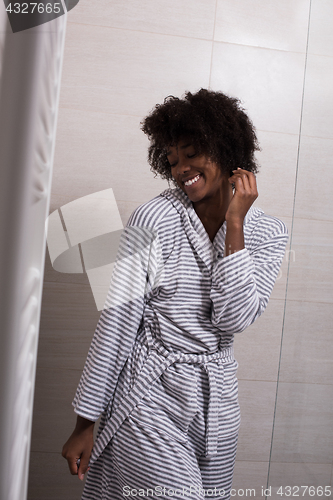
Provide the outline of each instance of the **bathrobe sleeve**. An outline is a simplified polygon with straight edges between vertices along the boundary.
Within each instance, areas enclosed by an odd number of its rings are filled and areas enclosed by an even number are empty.
[[[106,302],[95,331],[81,378],[73,401],[74,411],[79,415],[89,420],[96,421],[104,410],[105,411],[112,401],[118,378],[130,353],[142,320],[146,295],[156,272],[156,260],[154,256],[157,238],[155,232],[140,225],[140,215],[137,211],[133,213],[122,235]]]
[[[245,242],[245,248],[225,257],[220,256],[214,264],[212,274],[212,284],[210,296],[212,303],[212,323],[224,332],[235,333],[243,331],[260,316],[266,307],[280,269],[288,238],[287,228],[283,222],[276,218],[263,214],[256,223],[249,237]]]

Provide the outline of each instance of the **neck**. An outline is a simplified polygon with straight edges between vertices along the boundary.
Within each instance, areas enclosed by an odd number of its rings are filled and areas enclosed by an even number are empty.
[[[213,197],[193,203],[193,207],[204,226],[211,240],[212,241],[225,220],[225,216],[229,205],[233,195],[232,187],[228,181],[224,182],[221,187],[221,188]]]

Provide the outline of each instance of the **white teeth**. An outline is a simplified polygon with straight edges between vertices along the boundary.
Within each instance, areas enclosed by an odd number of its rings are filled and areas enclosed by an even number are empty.
[[[197,175],[197,176],[185,182],[184,181],[185,186],[189,186],[193,184],[194,183],[199,180],[200,176],[200,174]]]

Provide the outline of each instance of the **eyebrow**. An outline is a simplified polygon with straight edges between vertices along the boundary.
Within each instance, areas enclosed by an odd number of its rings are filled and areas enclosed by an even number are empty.
[[[188,143],[184,145],[179,148],[182,149],[182,150],[187,148],[188,147],[192,145],[192,143]],[[170,156],[172,154],[171,151],[167,151],[166,156]]]

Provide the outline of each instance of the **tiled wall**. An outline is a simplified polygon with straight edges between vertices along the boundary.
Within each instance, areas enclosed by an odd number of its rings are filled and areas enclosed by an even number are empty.
[[[80,0],[68,19],[51,204],[51,212],[68,202],[112,186],[124,224],[134,208],[162,191],[168,184],[152,176],[146,161],[147,141],[140,129],[140,121],[156,103],[171,94],[181,96],[183,92],[209,86],[241,98],[257,128],[262,150],[258,155],[262,168],[258,176],[259,198],[255,203],[267,212],[284,220],[290,229],[290,245],[266,312],[257,322],[236,338],[235,346],[239,369],[240,400],[242,420],[234,482],[235,489],[255,488],[259,499],[268,479],[271,486],[332,485],[333,437],[332,431],[333,409],[332,278],[333,213],[331,200],[333,137],[333,3],[329,0],[153,0]],[[85,275],[56,273],[52,268],[47,255],[41,324],[31,458],[29,500],[79,500],[82,484],[68,473],[66,463],[60,455],[61,448],[71,431],[75,420],[71,402],[99,314]],[[282,498],[272,489],[272,498]]]

